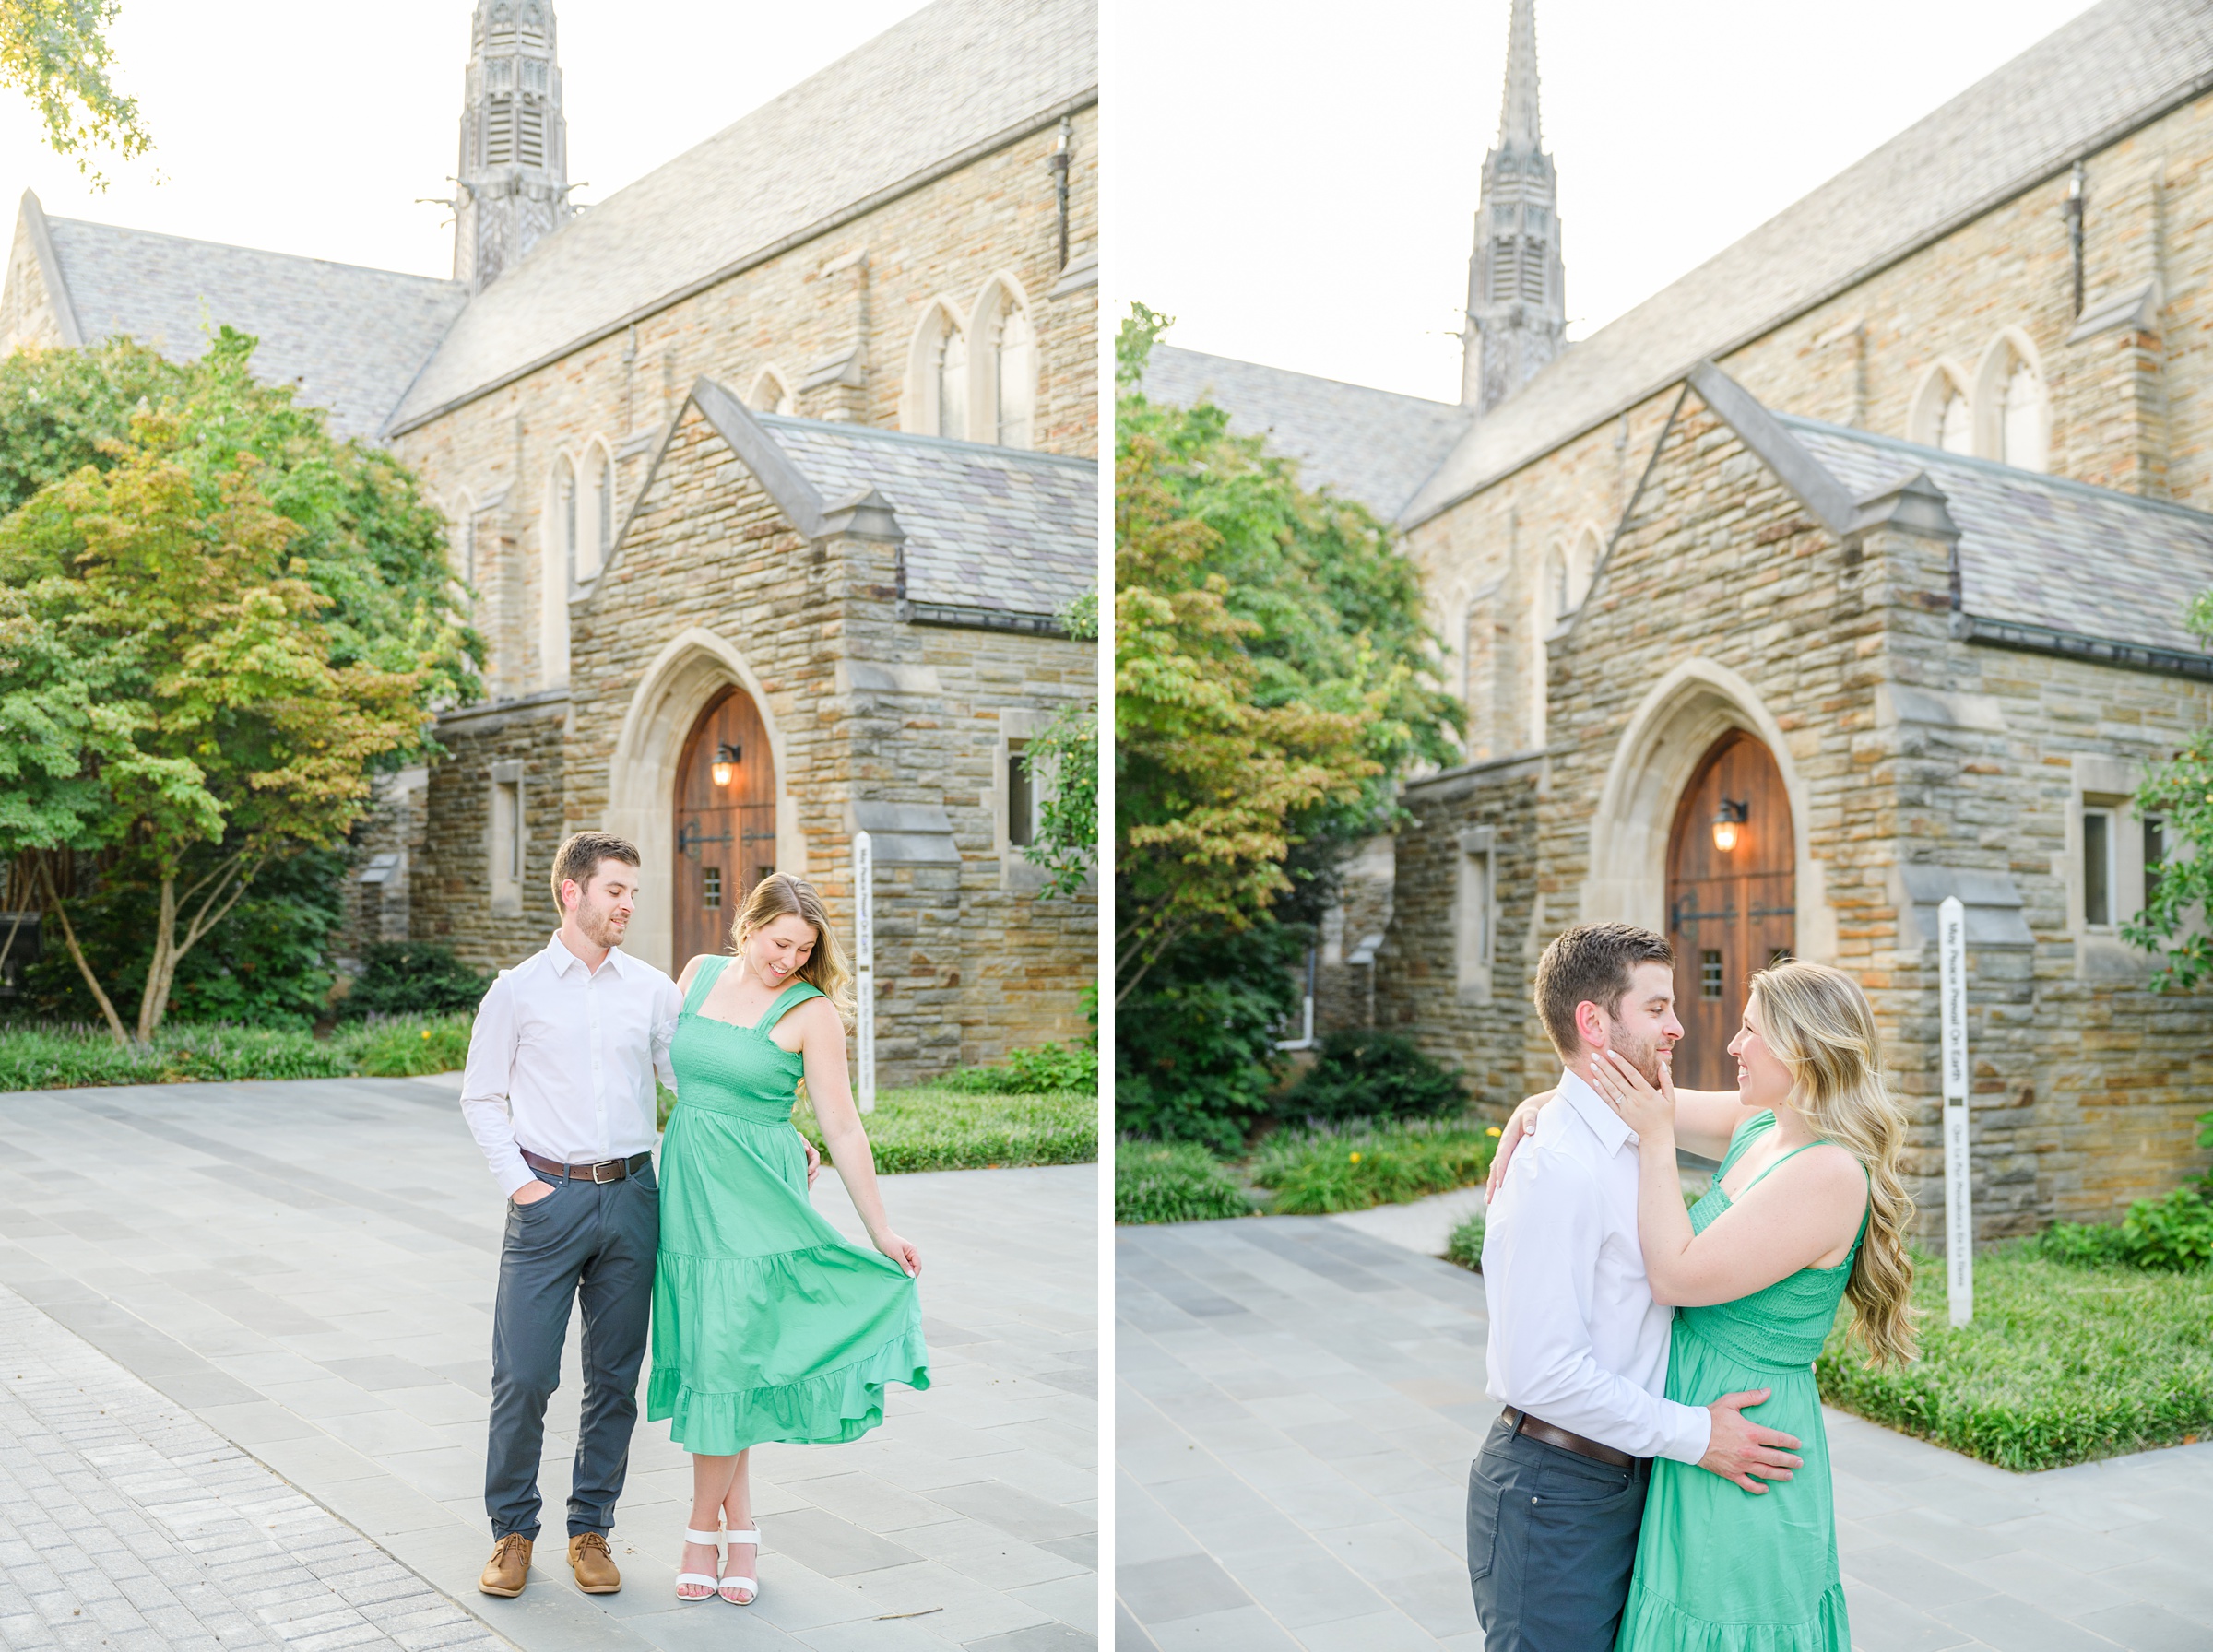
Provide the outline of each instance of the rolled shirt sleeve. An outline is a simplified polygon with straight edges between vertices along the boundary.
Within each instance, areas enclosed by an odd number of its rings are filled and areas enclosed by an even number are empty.
[[[1590,1327],[1599,1310],[1596,1258],[1605,1233],[1602,1191],[1580,1168],[1553,1160],[1540,1182],[1536,1165],[1513,1164],[1498,1203],[1513,1202],[1486,1235],[1482,1266],[1494,1330],[1488,1350],[1492,1389],[1513,1406],[1555,1425],[1641,1457],[1660,1457],[1694,1464],[1706,1454],[1712,1422],[1709,1411],[1654,1396],[1636,1382],[1605,1369],[1595,1357]]]
[[[517,1040],[516,1005],[507,976],[503,975],[484,995],[474,1021],[460,1100],[462,1113],[504,1198],[536,1177],[523,1160],[513,1125],[510,1097]]]
[[[664,979],[664,985],[657,997],[651,1044],[653,1068],[659,1082],[674,1093],[678,1087],[670,1054],[682,1003],[682,996],[673,982]]]

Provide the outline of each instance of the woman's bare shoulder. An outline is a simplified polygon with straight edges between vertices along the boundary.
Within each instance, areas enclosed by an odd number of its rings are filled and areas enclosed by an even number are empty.
[[[681,972],[678,980],[679,987],[688,987],[696,976],[701,968],[712,958],[718,955],[702,954],[692,958]]]

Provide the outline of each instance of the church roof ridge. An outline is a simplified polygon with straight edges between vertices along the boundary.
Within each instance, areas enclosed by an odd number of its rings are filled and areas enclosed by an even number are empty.
[[[1071,467],[1096,475],[1100,461],[1086,455],[1058,454],[862,424],[856,421],[819,419],[798,415],[754,412],[755,420],[773,431],[780,427],[831,428],[850,438],[904,446],[918,446],[953,450],[976,457],[988,457],[994,460]]]
[[[937,0],[566,223],[470,302],[390,417],[389,434],[408,430],[772,257],[1097,100],[1096,0]]]
[[[1463,406],[1156,343],[1141,385],[1147,395],[1171,405],[1192,406],[1211,392],[1238,435],[1263,437],[1271,452],[1297,462],[1303,485],[1328,488],[1391,520],[1450,451],[1473,413]]]
[[[1405,506],[1402,522],[1418,525],[1502,478],[1680,382],[1698,359],[1724,357],[2179,105],[2213,88],[2213,0],[2102,0],[1559,357],[1468,431]]]
[[[205,348],[204,327],[230,324],[260,339],[253,368],[263,381],[295,384],[299,405],[326,409],[334,434],[373,439],[467,301],[465,285],[448,279],[44,214],[28,193],[21,211],[40,215],[77,332],[84,343],[124,335],[190,360]]]

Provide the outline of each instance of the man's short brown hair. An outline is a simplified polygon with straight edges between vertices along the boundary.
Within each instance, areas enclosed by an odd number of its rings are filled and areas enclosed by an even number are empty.
[[[1563,1059],[1572,1058],[1582,1044],[1575,1015],[1580,1003],[1593,1002],[1611,1019],[1616,1016],[1622,999],[1633,985],[1633,967],[1647,961],[1673,967],[1675,954],[1662,936],[1628,924],[1608,923],[1573,926],[1555,938],[1542,955],[1535,977],[1535,1003],[1549,1037]]]
[[[557,910],[566,914],[562,902],[562,887],[564,881],[574,880],[583,891],[603,860],[614,859],[635,868],[641,864],[638,850],[629,841],[610,833],[588,831],[574,833],[562,844],[554,857],[550,879],[550,888]]]

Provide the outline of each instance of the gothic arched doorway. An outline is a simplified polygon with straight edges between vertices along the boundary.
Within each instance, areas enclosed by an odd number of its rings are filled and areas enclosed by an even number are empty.
[[[775,868],[775,774],[768,737],[755,703],[741,689],[728,687],[711,700],[695,722],[684,746],[675,780],[674,974],[693,955],[720,953],[728,949],[730,926],[751,887]]]
[[[1726,1050],[1738,1026],[1751,974],[1791,953],[1794,940],[1794,840],[1789,803],[1775,759],[1759,740],[1737,729],[1721,737],[1701,760],[1677,807],[1668,847],[1668,938],[1675,950],[1677,1013],[1686,1032],[1674,1064],[1674,1078],[1687,1089],[1728,1090],[1735,1087],[1735,1068]]]

